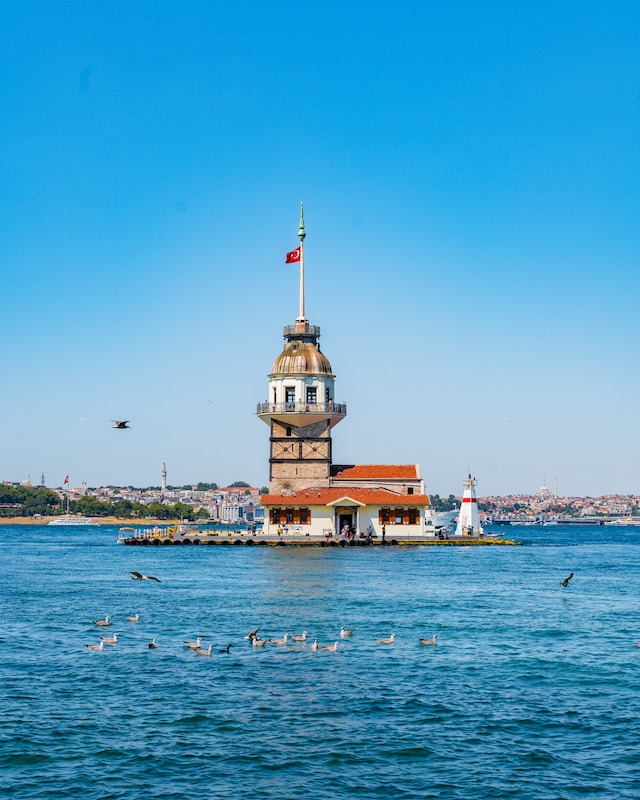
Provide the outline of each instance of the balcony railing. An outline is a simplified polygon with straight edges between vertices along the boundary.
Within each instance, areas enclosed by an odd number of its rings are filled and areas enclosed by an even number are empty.
[[[325,403],[306,403],[302,402],[282,403],[276,403],[262,402],[257,404],[257,414],[280,414],[293,413],[297,414],[306,413],[318,415],[319,414],[336,415],[346,415],[347,408],[345,403],[337,403],[333,402]]]
[[[311,325],[307,323],[302,331],[294,325],[285,326],[283,332],[284,337],[305,336],[320,337],[320,327],[315,325]]]

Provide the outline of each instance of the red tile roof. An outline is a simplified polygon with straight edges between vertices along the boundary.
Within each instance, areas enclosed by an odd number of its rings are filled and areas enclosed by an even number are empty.
[[[400,494],[388,490],[337,486],[337,487],[305,489],[285,495],[261,495],[261,502],[262,506],[326,506],[343,499],[355,501],[364,505],[387,506],[426,506],[430,505],[428,495],[408,494]]]
[[[409,479],[419,479],[418,471],[416,465],[363,465],[345,466],[335,465],[332,469],[333,480],[388,479],[406,480]]]

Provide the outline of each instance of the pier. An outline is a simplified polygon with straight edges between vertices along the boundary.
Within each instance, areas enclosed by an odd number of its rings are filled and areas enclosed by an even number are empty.
[[[245,546],[344,547],[429,546],[519,546],[521,542],[503,538],[486,533],[480,536],[468,535],[443,537],[437,536],[387,537],[384,541],[379,538],[356,538],[348,539],[327,535],[320,536],[302,535],[298,532],[279,535],[239,530],[234,531],[218,530],[181,530],[174,525],[167,528],[121,528],[118,537],[118,543],[130,546]]]

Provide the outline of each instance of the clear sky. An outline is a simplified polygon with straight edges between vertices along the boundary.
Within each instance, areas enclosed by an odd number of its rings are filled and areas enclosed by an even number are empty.
[[[267,399],[267,375],[282,346],[282,330],[298,313],[298,267],[284,265],[284,254],[295,247],[300,200],[305,202],[307,318],[322,329],[321,345],[336,374],[336,399],[348,403],[348,416],[334,431],[335,463],[420,463],[429,492],[460,494],[468,468],[478,478],[478,495],[534,491],[545,481],[564,495],[640,492],[638,461],[640,230],[640,6],[635,2],[274,2],[24,1],[0,9],[0,337],[0,480],[46,479],[47,486],[79,485],[158,485],[164,460],[170,484],[245,480],[260,487],[268,480],[268,428],[255,415],[256,402]],[[131,431],[112,430],[114,418],[131,420]]]

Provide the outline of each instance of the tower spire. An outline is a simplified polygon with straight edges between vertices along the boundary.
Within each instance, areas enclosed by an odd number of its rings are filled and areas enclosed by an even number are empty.
[[[303,205],[301,201],[300,206],[300,217],[298,235],[300,243],[300,296],[299,315],[296,322],[306,322],[305,311],[304,284],[304,240],[306,236],[306,232],[304,224]]]

